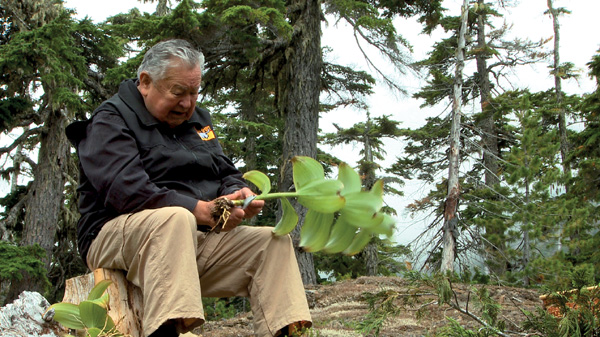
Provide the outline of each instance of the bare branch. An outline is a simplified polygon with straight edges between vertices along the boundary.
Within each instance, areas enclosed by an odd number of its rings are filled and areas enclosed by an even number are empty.
[[[404,74],[406,69],[410,68],[412,66],[402,58],[403,54],[394,46],[386,45],[379,41],[374,40],[369,36],[357,25],[355,21],[347,16],[341,16],[355,29],[353,34],[357,45],[369,66],[375,69],[376,73],[380,75],[385,83],[390,87],[396,89],[402,94],[406,94],[406,90],[402,88],[393,81],[386,72],[383,71],[378,67],[375,64],[367,54],[363,48],[360,42],[359,36],[365,41],[376,48],[384,54],[400,72]]]
[[[16,138],[14,142],[8,146],[0,148],[0,155],[2,155],[10,152],[15,149],[18,145],[25,141],[26,139],[32,135],[38,134],[42,132],[43,127],[38,127],[31,129],[27,130],[21,135],[17,138]]]
[[[84,79],[84,83],[93,91],[99,96],[104,99],[109,99],[112,95],[101,83],[104,77],[104,74],[88,69],[88,77]]]
[[[7,228],[14,227],[17,221],[19,213],[27,202],[28,200],[28,194],[27,194],[22,198],[7,212],[7,216],[4,220],[0,221],[0,237],[3,241],[7,241],[12,242],[12,236]]]

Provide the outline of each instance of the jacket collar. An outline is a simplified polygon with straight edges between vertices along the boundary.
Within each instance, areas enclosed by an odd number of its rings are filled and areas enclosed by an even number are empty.
[[[137,79],[129,79],[122,82],[119,88],[118,94],[121,99],[138,117],[141,123],[148,127],[161,125],[162,123],[149,112],[145,106],[143,98],[137,87]],[[203,126],[198,113],[198,107],[197,107],[189,120],[185,122],[177,128],[181,127],[187,124],[190,124],[198,128]]]

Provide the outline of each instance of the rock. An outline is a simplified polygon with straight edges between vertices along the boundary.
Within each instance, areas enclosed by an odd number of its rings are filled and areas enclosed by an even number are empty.
[[[43,316],[44,313],[50,305],[48,301],[43,296],[36,292],[32,292],[24,291],[13,303],[9,304],[4,307],[0,308],[0,336],[5,337],[56,337],[58,328],[56,324],[44,321]]]

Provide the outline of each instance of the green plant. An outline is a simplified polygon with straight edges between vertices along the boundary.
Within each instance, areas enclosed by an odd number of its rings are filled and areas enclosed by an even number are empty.
[[[46,276],[47,272],[42,260],[46,252],[38,245],[28,246],[18,246],[4,241],[0,241],[0,285],[10,282],[17,282],[23,279],[24,274],[34,278],[41,279],[46,289],[51,285]]]
[[[261,192],[254,200],[281,199],[283,212],[281,219],[273,230],[275,235],[284,235],[289,233],[297,226],[298,216],[288,198],[297,198],[298,202],[308,209],[301,232],[300,245],[308,252],[324,251],[328,253],[343,253],[349,255],[353,255],[361,251],[374,235],[392,235],[394,223],[393,218],[381,211],[383,204],[383,182],[379,179],[369,191],[362,191],[361,176],[346,163],[340,163],[338,179],[326,179],[322,165],[311,157],[297,156],[292,159],[295,192],[270,193],[271,183],[267,175],[257,170],[246,172],[243,177],[258,187]],[[241,206],[253,199],[234,200],[232,204]]]
[[[204,309],[205,307],[205,317],[207,321],[215,321],[223,319],[228,319],[234,317],[239,311],[232,302],[237,299],[233,297],[231,298],[202,298]]]
[[[533,331],[537,332],[543,336],[548,337],[558,337],[563,335],[559,333],[559,325],[560,321],[553,315],[543,308],[541,307],[537,307],[535,312],[531,312],[526,310],[522,310],[527,319],[523,324],[523,328],[528,331]]]
[[[544,336],[553,337],[571,336],[576,337],[595,337],[600,336],[600,284],[599,286],[585,287],[568,291],[552,293],[543,298],[545,306],[545,310],[539,310],[535,313],[525,312],[528,319],[524,324],[525,328],[539,332],[544,334]]]
[[[90,292],[87,299],[83,301],[78,305],[64,302],[52,304],[47,311],[53,310],[54,314],[53,319],[65,327],[70,329],[74,329],[78,331],[78,335],[83,334],[88,337],[109,336],[123,336],[117,329],[114,322],[108,313],[109,294],[104,292],[112,282],[108,280],[103,280],[96,285]]]
[[[463,277],[453,272],[441,273],[436,273],[432,275],[423,274],[413,271],[409,271],[404,274],[405,279],[409,281],[411,286],[425,286],[433,288],[437,296],[437,303],[441,306],[446,306],[467,317],[477,322],[481,326],[475,331],[473,331],[461,326],[457,321],[451,318],[447,318],[449,324],[442,329],[435,336],[483,337],[492,336],[509,336],[504,332],[506,329],[506,322],[500,318],[501,309],[501,305],[493,299],[487,287],[483,286],[471,286],[467,293],[466,302],[460,300],[457,293],[453,288],[453,281],[460,281]],[[421,306],[417,313],[417,318],[424,318],[428,310],[426,306]],[[477,308],[478,313],[468,308]]]
[[[449,324],[443,327],[439,333],[435,336],[442,337],[482,337],[495,336],[496,334],[493,330],[482,328],[475,332],[462,326],[458,321],[450,317],[447,317]]]
[[[397,302],[400,296],[400,293],[390,290],[384,290],[375,294],[371,293],[363,293],[363,298],[369,305],[369,313],[358,324],[356,328],[360,333],[366,336],[372,334],[375,336],[379,336],[380,331],[388,317],[396,315],[405,310],[406,310],[403,306],[399,306]]]
[[[594,264],[584,263],[574,267],[572,271],[570,271],[572,287],[577,288],[581,288],[591,284],[595,283],[594,277],[595,271]]]

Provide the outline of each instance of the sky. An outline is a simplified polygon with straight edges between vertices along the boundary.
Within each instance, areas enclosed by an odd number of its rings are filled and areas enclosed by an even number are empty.
[[[600,11],[600,0],[554,0],[554,7],[567,7],[573,14],[560,17],[561,33],[561,62],[571,62],[582,72],[579,80],[563,81],[563,90],[569,94],[577,94],[591,92],[596,87],[587,74],[587,64],[600,48],[600,23],[597,19],[597,15]],[[426,117],[447,115],[450,111],[444,106],[421,109],[422,101],[409,97],[424,84],[424,79],[418,75],[399,77],[399,82],[410,94],[406,96],[401,96],[380,85],[376,87],[375,94],[367,99],[372,116],[389,115],[394,119],[402,122],[401,126],[414,129],[423,125]],[[547,10],[547,0],[520,0],[515,8],[509,8],[503,19],[509,24],[513,25],[512,34],[517,37],[534,41],[551,38],[553,34],[552,19],[543,13]],[[430,218],[425,215],[418,215],[414,217],[406,211],[405,206],[427,195],[431,187],[418,180],[409,181],[401,189],[405,192],[403,197],[386,198],[386,202],[398,211],[395,239],[398,243],[407,244],[413,241],[429,224]],[[347,27],[331,23],[324,31],[322,44],[331,46],[336,51],[337,61],[346,64],[351,64],[362,70],[369,70],[353,40]],[[422,27],[414,20],[397,20],[396,28],[413,46],[413,60],[426,58],[435,41],[447,36],[443,31],[437,29],[431,36],[420,34]],[[521,88],[529,88],[531,92],[552,89],[555,81],[548,71],[549,60],[536,65],[519,67],[510,80]],[[343,127],[349,127],[363,116],[363,112],[349,109],[341,109],[331,113],[321,121],[321,128],[328,129],[327,121],[331,120]],[[387,157],[386,164],[391,164],[402,152],[403,144],[399,141],[390,141],[386,147]],[[461,0],[445,0],[444,5],[450,15],[460,15]],[[360,149],[348,146],[339,152],[349,154],[346,160],[351,161],[350,154],[357,154]],[[548,41],[547,49],[553,48],[553,41]],[[339,36],[347,36],[346,40]]]
[[[565,7],[573,13],[560,18],[561,30],[561,62],[573,62],[581,72],[581,80],[563,81],[563,90],[569,94],[579,94],[593,91],[595,86],[588,76],[586,65],[600,48],[600,21],[596,19],[600,9],[600,0],[554,0],[554,7]],[[401,95],[380,84],[375,87],[375,93],[366,99],[372,117],[390,114],[392,119],[402,122],[401,127],[419,128],[424,122],[426,117],[446,114],[450,111],[445,106],[423,109],[419,108],[422,102],[411,97],[424,83],[424,78],[412,72],[403,77],[390,71],[409,95]],[[507,24],[512,25],[512,34],[517,37],[534,41],[551,38],[553,34],[552,21],[549,16],[544,14],[547,9],[547,0],[509,0],[503,2],[517,4],[507,9],[508,13],[503,17]],[[403,188],[405,197],[386,198],[386,203],[398,210],[397,223],[397,230],[394,238],[397,243],[408,244],[416,238],[427,224],[428,217],[411,217],[404,209],[407,204],[426,195],[430,188],[419,181],[410,181]],[[329,19],[323,26],[322,45],[330,46],[333,50],[331,60],[354,68],[372,72],[355,43],[348,26]],[[143,12],[154,12],[156,4],[148,3],[144,4],[136,0],[103,0],[102,2],[85,0],[65,0],[65,7],[76,9],[78,18],[88,16],[96,22],[103,21],[106,17],[127,11],[136,6]],[[447,36],[443,31],[437,30],[431,36],[420,34],[422,27],[414,20],[397,20],[395,24],[398,32],[413,45],[412,59],[417,60],[424,59],[435,41]],[[548,90],[553,87],[554,80],[548,73],[549,61],[533,66],[523,66],[511,75],[511,81],[520,88],[528,88],[532,91]],[[342,127],[350,127],[355,123],[364,121],[364,112],[347,108],[335,110],[321,117],[320,126],[324,133],[336,131],[332,123],[336,123]],[[333,154],[351,164],[356,162],[360,148],[351,146],[333,148]],[[393,163],[402,150],[401,141],[388,141],[386,145],[387,157],[384,165]],[[461,0],[444,0],[444,7],[448,9],[448,15],[460,15]],[[370,56],[377,60],[377,64],[385,68],[386,62],[371,52]],[[547,45],[548,50],[553,47],[551,40]]]

